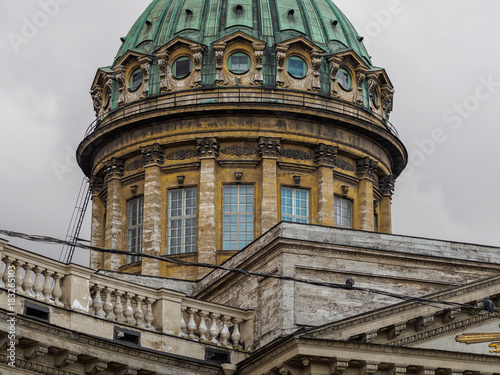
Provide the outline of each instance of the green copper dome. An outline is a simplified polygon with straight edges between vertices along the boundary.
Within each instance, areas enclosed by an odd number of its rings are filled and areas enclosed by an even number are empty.
[[[115,60],[116,61],[128,51],[134,51],[150,54],[177,37],[183,37],[207,46],[217,40],[240,30],[267,43],[268,46],[299,36],[303,36],[327,52],[332,54],[345,50],[352,50],[371,67],[370,58],[357,32],[342,12],[329,0],[154,0],[136,22],[124,40]]]

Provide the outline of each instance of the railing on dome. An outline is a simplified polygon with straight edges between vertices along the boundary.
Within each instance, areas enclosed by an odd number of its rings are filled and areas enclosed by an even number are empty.
[[[91,134],[104,122],[119,120],[137,114],[169,108],[205,104],[240,103],[269,103],[291,105],[298,105],[343,114],[372,123],[379,122],[381,128],[388,131],[399,139],[399,135],[393,125],[380,116],[366,109],[338,99],[333,100],[328,97],[296,91],[259,88],[231,88],[191,90],[168,93],[150,97],[141,102],[136,101],[111,111],[96,119],[89,127],[85,133],[85,137]],[[137,103],[141,103],[138,109]]]

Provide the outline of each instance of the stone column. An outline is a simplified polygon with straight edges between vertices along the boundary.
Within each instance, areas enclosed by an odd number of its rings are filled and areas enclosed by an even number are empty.
[[[379,213],[379,224],[381,233],[385,233],[392,234],[392,218],[391,209],[392,197],[394,190],[394,180],[393,176],[386,176],[381,179],[379,188],[383,196],[381,201]]]
[[[107,189],[107,207],[106,222],[105,245],[106,249],[121,250],[125,250],[122,240],[123,236],[123,222],[124,218],[123,211],[123,199],[121,177],[123,176],[124,166],[123,160],[113,158],[106,163]],[[104,269],[117,270],[121,265],[121,256],[117,254],[104,253]]]
[[[164,161],[164,150],[158,143],[150,146],[141,147],[142,159],[144,163],[145,173],[144,196],[143,227],[142,252],[149,255],[160,256],[161,252],[160,246],[162,233],[161,228],[161,188],[160,184],[161,174],[161,166]],[[142,257],[142,275],[160,276],[160,265],[159,261],[151,258]]]
[[[197,239],[198,247],[198,261],[201,263],[216,264],[216,220],[215,216],[216,208],[215,196],[216,170],[216,159],[219,154],[219,144],[216,138],[197,139],[197,147],[199,152],[201,164],[200,168],[198,226],[198,235]],[[198,268],[198,276],[206,275],[211,270],[204,268]]]
[[[266,232],[278,223],[278,199],[277,192],[278,188],[277,183],[277,160],[280,148],[280,140],[278,139],[260,137],[259,142],[259,146],[262,159],[262,179],[263,183],[262,192],[262,205],[261,228],[261,234]]]
[[[337,147],[320,144],[315,149],[315,162],[318,166],[317,170],[318,190],[318,218],[317,225],[334,226],[334,182],[333,173],[334,163],[337,153]]]
[[[103,188],[103,179],[99,177],[91,177],[90,182],[90,187],[92,194],[91,233],[91,246],[105,248],[105,208],[104,203],[99,196]],[[90,251],[90,268],[97,269],[103,268],[103,253],[94,251]]]
[[[358,187],[357,210],[357,229],[369,231],[374,231],[374,206],[373,201],[374,197],[373,192],[374,173],[377,167],[377,162],[367,157],[357,161],[357,169],[356,174],[359,176],[360,180]]]

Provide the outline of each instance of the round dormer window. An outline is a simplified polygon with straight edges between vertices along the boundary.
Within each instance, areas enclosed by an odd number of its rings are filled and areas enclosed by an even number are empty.
[[[379,95],[377,89],[373,89],[371,93],[371,96],[372,102],[375,107],[375,108],[379,108]]]
[[[137,69],[131,74],[129,83],[130,89],[131,91],[135,91],[142,85],[144,78],[143,72],[141,69]]]
[[[235,74],[242,74],[247,73],[251,66],[251,60],[249,56],[247,54],[243,53],[234,53],[229,57],[228,62],[228,67],[231,72]]]
[[[297,56],[293,56],[289,58],[288,57],[286,64],[286,68],[288,72],[292,77],[296,78],[301,79],[305,77],[308,71],[307,64],[303,59]]]
[[[193,67],[193,63],[191,59],[188,57],[180,57],[174,61],[172,68],[172,73],[175,79],[182,79],[188,76],[191,72]]]
[[[350,91],[352,87],[352,79],[350,73],[344,68],[340,68],[337,74],[337,80],[339,85],[342,89],[346,91]]]

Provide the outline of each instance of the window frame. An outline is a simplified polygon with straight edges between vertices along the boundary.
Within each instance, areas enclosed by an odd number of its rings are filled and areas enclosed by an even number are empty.
[[[142,254],[143,234],[144,205],[144,196],[131,199],[127,201],[127,216],[126,220],[127,228],[127,252],[134,252]],[[127,254],[127,264],[135,263],[141,261],[142,259],[141,255],[131,255]],[[131,224],[132,217],[131,212],[131,204],[136,204],[135,212],[138,214],[135,220],[136,224]],[[134,239],[134,244],[131,243],[131,231],[133,231],[136,230],[137,232]]]
[[[129,86],[129,91],[131,92],[135,92],[141,88],[144,83],[144,73],[141,68],[134,68],[131,72],[128,82]],[[134,76],[136,73],[141,73],[142,75],[141,81],[139,85],[138,86],[134,88],[133,84],[133,80]]]
[[[348,92],[352,91],[353,87],[352,76],[351,72],[345,67],[340,67],[337,73],[337,77],[336,77],[339,87],[343,90],[347,92]],[[347,73],[348,79],[348,88],[345,88],[341,83],[340,78],[339,80],[339,75],[342,71],[343,72]]]
[[[291,55],[293,56],[288,57],[286,61],[286,69],[288,73],[291,76],[296,79],[304,79],[307,75],[309,68],[306,60],[300,56],[296,55]],[[295,74],[290,71],[289,62],[295,60],[299,60],[303,63],[304,71],[303,75],[300,76]]]
[[[229,251],[238,251],[244,248],[255,239],[255,184],[223,184],[222,189],[222,250]],[[239,211],[242,206],[241,198],[242,196],[240,187],[251,188],[251,195],[252,211]],[[236,207],[237,211],[226,211],[226,189],[237,187],[236,202]],[[230,236],[228,240],[226,240],[226,234],[231,235],[235,231],[227,231],[226,226],[226,215],[232,217],[236,217],[236,240],[232,241]],[[251,240],[245,239],[241,240],[241,235],[251,233]],[[250,224],[250,229],[243,231],[242,226]],[[250,216],[250,220],[245,222],[241,219],[246,216]],[[236,241],[236,248],[234,248],[230,245]],[[248,207],[248,202],[242,204]],[[233,224],[230,220],[229,224],[230,226]]]
[[[174,78],[179,80],[187,78],[192,72],[193,68],[193,60],[188,56],[181,56],[176,59],[175,60],[172,65],[172,75]],[[177,74],[176,63],[180,61],[189,61],[189,72],[186,74],[181,76],[177,76]]]
[[[336,227],[349,228],[353,229],[352,228],[354,227],[353,218],[353,212],[354,202],[352,199],[338,195],[334,195],[334,223]],[[349,202],[350,207],[349,208],[350,217],[349,218],[350,224],[348,225],[343,224],[343,207],[342,203],[345,202]],[[340,202],[340,214],[337,210],[337,202]],[[336,220],[340,215],[340,223]]]
[[[308,224],[310,223],[311,219],[310,189],[306,188],[286,186],[282,185],[281,188],[281,221]],[[307,216],[297,214],[297,191],[302,191],[307,192],[307,206],[306,208]],[[292,190],[292,214],[284,214],[284,206],[285,208],[284,199],[284,193],[285,189]],[[283,217],[286,216],[291,218],[294,220],[288,220]],[[297,221],[297,219],[305,219],[305,221]]]
[[[250,56],[245,52],[238,51],[233,53],[228,57],[227,62],[227,66],[230,72],[236,75],[240,75],[245,74],[250,71],[250,70],[252,66],[252,60]],[[248,65],[246,70],[233,70],[232,67],[232,61],[233,57],[240,57],[242,56],[246,56]]]
[[[189,254],[197,252],[197,241],[198,219],[198,190],[197,186],[186,187],[169,189],[167,193],[167,200],[168,204],[167,209],[167,254],[170,255]],[[180,200],[181,204],[181,215],[172,216],[173,205],[172,200],[172,194],[175,192],[181,192],[182,195]],[[191,199],[194,199],[194,204],[188,207],[190,208],[194,208],[194,214],[186,214],[186,208],[187,192],[191,190],[195,192]],[[172,230],[173,228],[180,230],[180,236],[172,236]],[[180,244],[173,246],[171,240],[177,237],[180,241]],[[180,227],[173,227],[173,221],[180,221]],[[194,219],[194,226],[187,225],[187,220],[191,220]],[[190,229],[194,233],[187,234],[185,230]],[[194,241],[186,243],[188,237],[195,240]],[[171,251],[173,247],[181,249],[175,252]],[[190,251],[185,251],[189,248]]]

